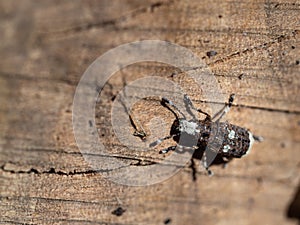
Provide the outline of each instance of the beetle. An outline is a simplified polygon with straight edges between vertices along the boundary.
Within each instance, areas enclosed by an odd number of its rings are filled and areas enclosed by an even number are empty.
[[[189,119],[181,112],[173,102],[168,99],[163,97],[161,100],[161,105],[165,107],[174,114],[175,118],[170,130],[170,134],[167,136],[159,139],[149,145],[152,148],[158,145],[165,140],[172,138],[178,144],[159,151],[160,154],[165,154],[170,151],[179,150],[186,150],[193,149],[194,151],[193,158],[201,158],[202,166],[205,168],[209,175],[213,174],[209,167],[209,160],[214,161],[214,163],[226,163],[234,158],[241,158],[249,153],[253,145],[254,141],[262,141],[262,137],[254,136],[248,129],[226,122],[220,122],[221,118],[227,113],[229,112],[234,100],[235,94],[231,94],[227,102],[223,108],[212,117],[207,113],[195,107],[190,99],[187,95],[184,95],[184,101],[187,111],[193,118]],[[191,110],[194,110],[205,115],[207,117],[203,120],[198,119]],[[195,174],[194,163],[192,160],[192,169]],[[208,149],[206,148],[210,145]]]

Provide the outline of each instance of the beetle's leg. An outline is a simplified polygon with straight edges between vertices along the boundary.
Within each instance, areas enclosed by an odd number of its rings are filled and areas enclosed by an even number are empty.
[[[159,139],[151,143],[150,143],[149,147],[154,147],[159,144],[165,140],[172,138],[181,134],[179,132],[178,134],[170,135]]]
[[[202,165],[205,169],[207,172],[208,176],[213,176],[213,173],[209,168],[207,164],[207,158],[206,151],[204,151],[201,161]]]
[[[167,105],[170,105],[171,106],[184,117],[182,118],[185,118],[185,116],[173,102],[168,99],[164,97],[163,96],[161,102],[162,106],[163,106],[167,108],[175,115],[176,119],[178,119],[178,116],[176,112]]]
[[[171,146],[165,149],[160,150],[159,153],[160,154],[165,154],[169,152],[170,151],[174,151],[175,150],[177,146]]]
[[[188,95],[185,94],[184,97],[184,102],[186,106],[186,108],[190,115],[192,115],[194,119],[196,119],[193,113],[191,112],[189,107],[190,107],[194,110],[198,111],[198,112],[203,114],[206,115],[207,118],[210,118],[210,115],[209,114],[205,112],[200,109],[197,109],[193,104],[191,100],[188,96]]]
[[[178,144],[176,146],[172,146],[162,150],[158,153],[163,154],[164,154],[172,150],[174,150],[172,151],[176,150],[180,153],[184,153],[186,151],[190,151],[195,149],[192,147],[183,146]]]
[[[159,144],[163,141],[169,139],[173,137],[173,135],[169,135],[169,136],[164,137],[157,140],[151,143],[150,143],[149,147],[154,147]]]
[[[147,135],[145,131],[142,126],[138,120],[134,118],[133,114],[129,108],[127,106],[125,102],[126,102],[126,92],[124,92],[124,97],[121,96],[120,102],[124,108],[125,112],[128,114],[129,118],[131,124],[134,129],[134,131],[133,135],[136,136],[140,137],[143,140],[145,140]]]
[[[222,157],[223,162],[222,167],[225,169],[230,161],[232,160],[232,158]]]
[[[130,121],[131,124],[134,129],[134,131],[133,135],[139,137],[143,140],[145,140],[147,135],[145,131],[139,121],[135,119],[134,118],[132,114],[133,113],[129,113],[129,117]]]
[[[226,103],[224,107],[218,112],[213,116],[212,120],[215,120],[215,118],[217,122],[218,121],[227,113],[228,113],[231,107],[234,100],[235,94],[231,94],[229,98],[228,103]]]

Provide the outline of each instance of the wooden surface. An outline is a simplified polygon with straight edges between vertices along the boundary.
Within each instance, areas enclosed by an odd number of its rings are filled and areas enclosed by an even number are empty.
[[[300,185],[300,130],[299,73],[300,1],[170,1],[140,0],[66,1],[12,1],[0,0],[0,7],[0,138],[0,224],[219,224],[297,224],[296,220],[287,218],[287,211]],[[265,138],[264,142],[255,144],[250,155],[245,158],[232,161],[225,170],[219,166],[212,166],[216,176],[209,177],[198,171],[197,180],[193,182],[189,165],[171,178],[161,183],[143,187],[132,187],[115,184],[94,171],[84,159],[76,145],[72,128],[72,102],[76,86],[87,67],[99,56],[112,48],[125,43],[147,39],[167,40],[188,48],[204,60],[215,75],[223,94],[236,93],[235,104],[226,119],[232,123],[245,127]],[[159,75],[174,81],[184,81],[184,75],[171,76],[174,69],[158,64],[141,63],[132,66],[114,75],[102,93],[96,112],[97,125],[101,131],[105,131],[102,139],[115,153],[117,144],[111,135],[110,116],[111,100],[126,83],[142,76]],[[157,104],[146,102],[137,105],[135,111],[142,123],[146,122],[154,112],[163,115],[170,124],[172,120],[171,115]],[[181,83],[197,106],[205,108],[205,101],[197,91],[190,89],[189,81]],[[118,206],[126,210],[120,217],[112,213]],[[217,55],[208,58],[207,51],[216,51]],[[145,108],[151,113],[138,114]]]

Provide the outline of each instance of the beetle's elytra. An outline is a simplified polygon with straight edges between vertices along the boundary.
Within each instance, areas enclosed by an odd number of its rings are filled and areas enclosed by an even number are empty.
[[[220,122],[221,119],[230,109],[234,100],[234,94],[231,94],[228,101],[222,109],[212,117],[207,113],[200,109],[196,109],[187,95],[184,96],[184,101],[187,111],[194,118],[189,120],[187,118],[171,101],[165,98],[161,98],[161,104],[173,113],[175,117],[175,119],[171,127],[169,136],[161,138],[150,144],[150,147],[155,147],[163,141],[172,137],[177,144],[159,151],[162,155],[172,150],[179,149],[184,150],[193,149],[195,150],[194,155],[201,155],[202,164],[209,174],[213,174],[209,169],[206,150],[210,140],[219,142],[216,148],[210,148],[210,151],[214,152],[216,158],[221,158],[225,163],[233,158],[240,158],[249,153],[255,140],[258,141],[262,141],[261,137],[254,136],[248,129],[225,122]],[[204,120],[200,120],[193,114],[192,110],[194,110],[207,116]]]

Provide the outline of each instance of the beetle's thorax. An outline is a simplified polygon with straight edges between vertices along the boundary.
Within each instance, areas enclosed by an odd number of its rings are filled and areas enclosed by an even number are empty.
[[[185,119],[180,119],[179,122],[179,130],[181,133],[185,133],[189,135],[195,136],[199,134],[200,132],[199,124],[195,121],[189,121]]]

